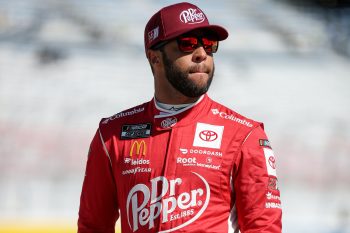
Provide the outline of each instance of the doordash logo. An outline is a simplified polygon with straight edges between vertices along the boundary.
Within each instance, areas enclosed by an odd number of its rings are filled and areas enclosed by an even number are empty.
[[[224,128],[224,126],[220,126],[207,124],[203,123],[197,123],[196,130],[193,143],[193,146],[201,147],[212,148],[220,149]]]

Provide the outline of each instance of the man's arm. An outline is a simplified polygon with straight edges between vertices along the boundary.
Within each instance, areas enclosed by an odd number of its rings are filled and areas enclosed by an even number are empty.
[[[113,178],[111,161],[99,130],[98,129],[91,143],[86,167],[86,171],[81,194],[78,224],[78,233],[115,233],[115,224],[119,216],[116,186]]]
[[[239,228],[241,233],[278,233],[282,232],[282,224],[281,222],[282,214],[280,198],[280,191],[278,190],[276,170],[276,163],[274,155],[262,126],[259,126],[250,133],[242,145],[241,152],[235,164],[234,171],[234,187],[236,208]]]

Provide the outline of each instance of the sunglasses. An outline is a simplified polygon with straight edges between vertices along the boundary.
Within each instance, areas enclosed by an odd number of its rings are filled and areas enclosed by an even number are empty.
[[[202,37],[189,35],[182,35],[176,39],[178,46],[179,50],[183,52],[188,53],[192,52],[199,47],[202,45],[207,54],[208,53],[213,53],[217,52],[219,43],[217,39],[211,37],[205,36]],[[158,49],[159,49],[171,41],[162,41],[154,46],[153,49],[157,50]]]
[[[201,46],[203,46],[203,49],[208,53],[213,53],[217,52],[219,43],[217,39],[212,38],[205,36],[201,37],[197,36],[193,36],[189,35],[190,36],[181,36],[177,38],[177,42],[179,50],[186,53],[192,52],[196,49]]]

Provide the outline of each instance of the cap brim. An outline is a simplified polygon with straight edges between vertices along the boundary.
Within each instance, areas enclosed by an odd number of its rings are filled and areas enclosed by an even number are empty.
[[[227,30],[224,28],[220,26],[216,25],[207,25],[203,26],[196,27],[190,28],[185,29],[187,30],[180,30],[175,32],[168,36],[166,40],[173,39],[183,34],[199,29],[206,30],[216,35],[219,41],[221,41],[227,39],[229,34]]]
[[[209,31],[213,32],[217,36],[219,41],[221,41],[227,39],[229,34],[228,35],[228,31],[224,28],[220,26],[216,25],[208,25],[210,26],[206,26],[195,28],[198,29],[207,29]]]

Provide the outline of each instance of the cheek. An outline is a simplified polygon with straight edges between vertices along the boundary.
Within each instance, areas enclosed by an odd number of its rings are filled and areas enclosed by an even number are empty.
[[[180,53],[178,57],[177,55],[174,59],[175,62],[189,64],[193,61],[191,60],[192,58],[191,54],[183,54],[182,52],[180,56]]]
[[[206,64],[211,71],[215,70],[214,69],[214,62],[213,57],[209,56],[208,57],[207,61],[206,59]]]
[[[188,71],[192,63],[190,59],[190,58],[185,57],[181,57],[181,58],[175,60],[173,64],[174,64],[175,67],[181,71]]]

